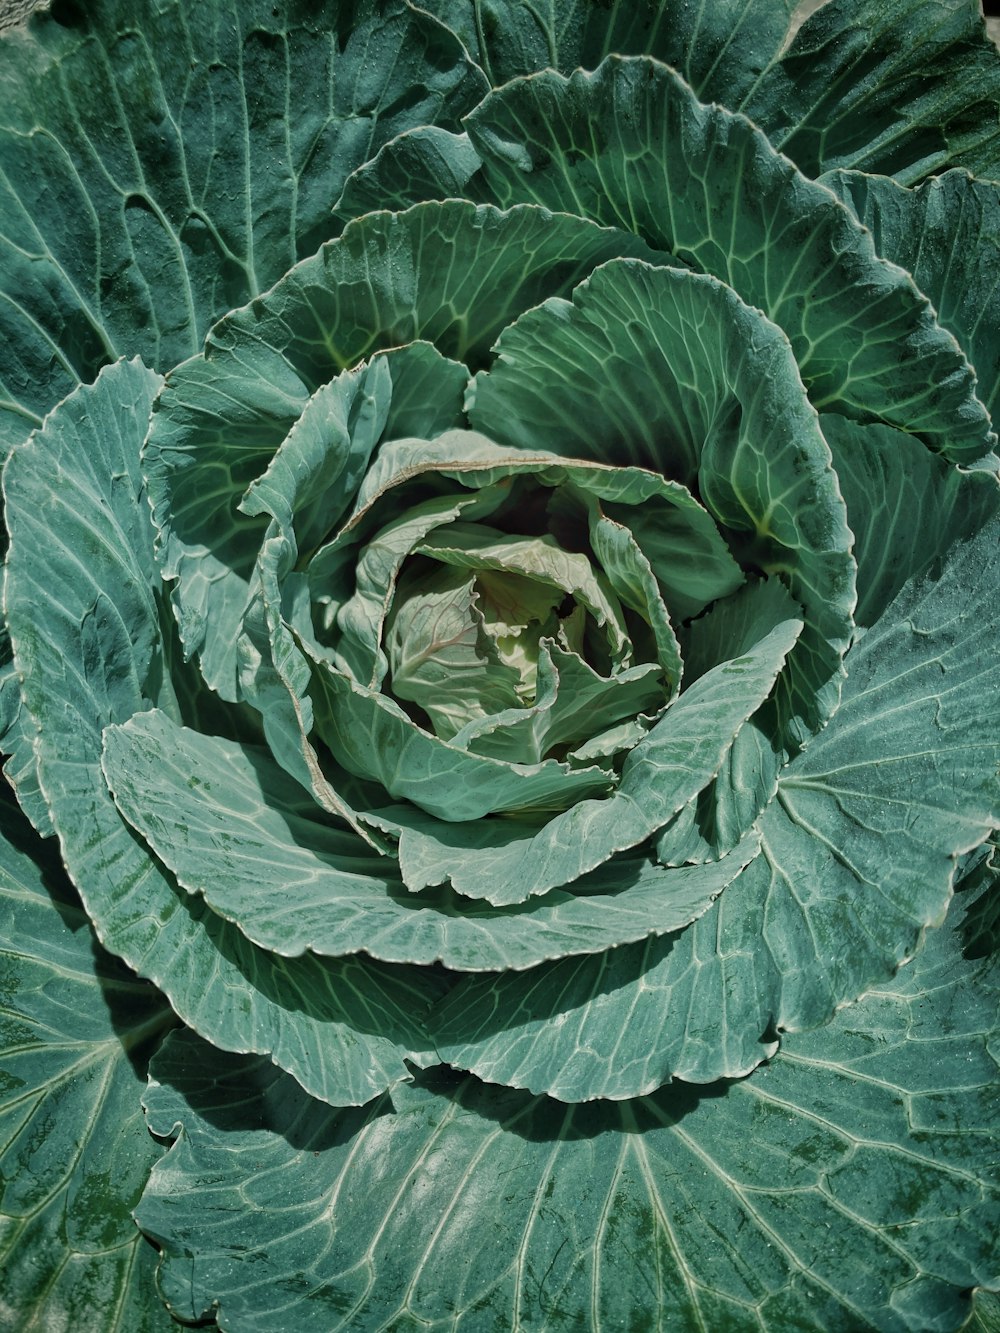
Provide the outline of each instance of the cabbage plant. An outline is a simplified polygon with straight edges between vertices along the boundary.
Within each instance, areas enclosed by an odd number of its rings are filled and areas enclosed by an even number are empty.
[[[228,1330],[860,1330],[995,1328],[1000,1287],[995,836],[999,826],[1000,61],[974,0],[832,0],[796,27],[791,0],[377,0],[54,0],[0,38],[0,398],[5,546],[0,724],[3,750],[0,1324],[20,1330],[157,1330],[205,1320]]]

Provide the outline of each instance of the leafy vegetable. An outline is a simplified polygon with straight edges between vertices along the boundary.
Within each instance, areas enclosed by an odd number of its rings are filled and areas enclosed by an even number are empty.
[[[0,1005],[0,1323],[17,1329],[154,1330],[205,1319],[226,1330],[579,1329],[951,1329],[993,1326],[999,1289],[997,838],[1000,831],[998,361],[1000,59],[971,0],[831,0],[795,29],[785,2],[402,0],[53,3],[0,36],[0,394],[5,550],[0,667],[2,994]]]

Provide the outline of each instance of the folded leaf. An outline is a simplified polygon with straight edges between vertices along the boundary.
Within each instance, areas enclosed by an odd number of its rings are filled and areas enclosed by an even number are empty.
[[[158,704],[173,709],[169,685],[163,685],[158,611],[153,591],[153,534],[139,476],[139,445],[159,378],[136,361],[105,369],[94,386],[81,389],[47,419],[46,427],[12,455],[3,477],[11,546],[8,556],[4,604],[17,668],[25,675],[24,698],[37,726],[38,777],[60,837],[63,860],[104,945],[166,993],[178,1017],[222,1046],[268,1052],[316,1095],[358,1104],[408,1074],[403,1058],[428,1058],[421,1016],[441,985],[431,973],[353,960],[324,964],[310,957],[291,964],[254,947],[234,928],[182,891],[118,815],[100,767],[103,728]]]
[[[157,709],[105,730],[104,770],[120,811],[190,892],[202,894],[215,912],[236,924],[252,942],[290,958],[307,951],[338,957],[362,950],[385,961],[440,962],[457,971],[528,967],[550,957],[603,951],[615,943],[679,930],[700,914],[755,854],[754,836],[729,858],[713,865],[666,870],[640,857],[622,858],[577,882],[578,897],[558,890],[512,912],[460,900],[444,889],[415,895],[406,890],[392,859],[377,856],[355,835],[330,823],[264,752],[179,728]]]
[[[290,270],[269,292],[216,324],[202,354],[176,368],[159,398],[144,451],[144,466],[158,534],[162,577],[174,583],[173,598],[186,651],[198,654],[205,679],[226,698],[235,698],[235,627],[246,605],[255,556],[263,536],[263,524],[237,512],[245,490],[267,466],[318,387],[372,353],[417,339],[431,340],[445,356],[479,362],[501,329],[514,315],[548,296],[569,291],[575,281],[609,256],[653,254],[640,238],[587,221],[528,207],[505,212],[456,200],[419,206],[402,214],[376,213],[355,220],[340,237]],[[215,484],[207,491],[202,479],[209,468]]]
[[[844,699],[830,724],[782,773],[777,796],[758,821],[763,849],[709,910],[676,939],[630,946],[605,960],[571,960],[522,974],[470,979],[448,994],[433,1021],[439,1049],[447,1058],[492,1080],[502,1078],[559,1095],[634,1095],[633,1071],[642,1079],[675,1077],[696,1082],[746,1075],[775,1051],[778,1031],[817,1027],[868,985],[881,983],[918,950],[925,929],[940,922],[950,899],[959,855],[980,844],[1000,822],[1000,744],[982,729],[978,706],[998,688],[998,664],[988,610],[1000,561],[1000,523],[995,519],[931,576],[911,582],[850,653]],[[642,1052],[635,1069],[619,1074],[621,1032]],[[494,1015],[504,1015],[502,1037]]]
[[[714,668],[675,700],[658,723],[628,752],[616,790],[603,800],[582,798],[541,825],[517,818],[459,822],[432,817],[418,808],[401,805],[366,811],[364,820],[399,838],[399,858],[404,881],[414,891],[449,880],[457,893],[505,907],[577,880],[618,853],[640,845],[666,825],[716,774],[745,719],[767,698],[802,626],[793,618],[776,625],[749,651]]]

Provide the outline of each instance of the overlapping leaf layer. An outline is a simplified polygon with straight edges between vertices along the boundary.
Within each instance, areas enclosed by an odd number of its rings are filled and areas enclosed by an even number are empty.
[[[222,1329],[959,1329],[978,1289],[1000,1290],[1000,1178],[989,1135],[997,1115],[996,836],[1000,828],[998,362],[1000,61],[970,0],[832,0],[790,35],[787,4],[460,0],[251,4],[61,0],[0,38],[0,428],[5,532],[0,737],[11,792],[3,813],[0,1318],[19,1328],[144,1329],[212,1317]]]

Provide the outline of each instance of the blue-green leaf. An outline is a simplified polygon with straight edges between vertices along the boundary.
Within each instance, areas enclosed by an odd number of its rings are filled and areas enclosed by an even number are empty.
[[[851,650],[843,702],[826,729],[782,773],[776,798],[759,819],[762,850],[710,909],[676,939],[633,945],[600,959],[571,959],[521,974],[468,979],[446,997],[433,1020],[439,1050],[451,1061],[484,1077],[572,1099],[598,1095],[631,1096],[673,1076],[696,1082],[744,1075],[775,1051],[778,1032],[816,1027],[873,983],[880,983],[918,950],[925,928],[940,923],[951,896],[959,855],[979,845],[1000,822],[1000,741],[982,726],[980,710],[1000,686],[1000,672],[989,611],[1000,563],[1000,523],[995,519],[973,539],[957,546],[943,569],[907,585],[881,619]],[[635,1050],[631,1066],[622,1061],[623,1041]]]
[[[390,138],[415,125],[437,124],[453,129],[489,86],[452,32],[404,0],[343,6],[335,3],[271,5],[270,0],[214,0],[194,12],[176,0],[99,0],[65,15],[39,6],[28,24],[5,34],[0,52],[0,450],[4,454],[63,397],[119,355],[137,355],[162,372],[198,351],[207,329],[222,315],[269,288],[288,268],[336,232],[331,206],[348,174]]]
[[[707,907],[756,852],[757,840],[751,836],[731,857],[714,865],[665,870],[643,857],[624,857],[602,867],[573,886],[580,896],[557,890],[520,909],[505,910],[461,900],[444,888],[416,895],[407,890],[392,859],[375,855],[357,836],[331,824],[263,751],[180,728],[157,709],[105,730],[104,769],[120,810],[190,892],[202,894],[217,914],[234,922],[251,941],[289,958],[307,951],[338,957],[361,950],[388,961],[440,962],[458,971],[530,967],[549,957],[598,952],[631,939],[679,930]]]
[[[148,1135],[139,1107],[147,1059],[161,1034],[176,1022],[165,999],[97,945],[88,921],[61,874],[48,865],[44,851],[5,797],[0,803],[0,935],[4,942],[0,1010],[0,1265],[0,1321],[6,1329],[37,1333],[69,1328],[85,1333],[163,1333],[173,1325],[154,1288],[155,1257],[130,1216],[161,1149]]]
[[[861,419],[879,419],[916,434],[956,461],[972,461],[994,445],[988,414],[975,395],[975,378],[953,337],[940,326],[908,275],[878,258],[869,235],[827,189],[803,177],[752,122],[717,105],[703,106],[676,73],[650,60],[611,57],[594,72],[579,70],[569,78],[547,71],[492,92],[466,119],[468,131],[484,162],[483,171],[498,203],[533,202],[638,232],[648,243],[721,280],[785,331],[814,404]],[[992,52],[1000,86],[1000,56]]]
[[[365,820],[399,838],[399,859],[404,880],[413,891],[449,881],[458,893],[505,907],[571,883],[620,852],[639,846],[665,826],[717,773],[742,724],[769,695],[801,628],[801,621],[789,618],[774,626],[748,650],[708,672],[672,703],[658,723],[628,753],[615,791],[604,799],[581,799],[540,825],[528,809],[527,817],[457,822],[449,817],[467,797],[465,791],[440,796],[442,817],[400,804],[366,812]]]
[[[157,704],[174,713],[176,705],[164,674],[152,550],[153,534],[139,474],[139,445],[160,378],[135,361],[107,368],[92,387],[80,389],[48,418],[44,428],[10,455],[3,477],[11,539],[5,587],[5,609],[17,669],[25,676],[24,699],[37,726],[38,777],[58,832],[65,864],[104,945],[165,992],[179,1017],[223,1047],[267,1051],[315,1094],[340,1103],[361,1102],[409,1074],[403,1058],[425,1059],[428,1054],[421,1016],[441,986],[432,974],[351,959],[327,964],[310,957],[291,963],[254,947],[234,928],[176,887],[167,872],[118,815],[100,767],[103,729]]]
[[[916,285],[931,301],[941,325],[954,335],[977,374],[977,393],[991,415],[995,430],[1000,418],[1000,182],[977,180],[964,171],[954,170],[927,180],[916,189],[908,189],[887,177],[852,171],[835,171],[823,176],[823,182],[848,204],[871,233],[877,253],[910,272]]]
[[[426,338],[447,356],[480,364],[500,330],[520,311],[551,295],[570,291],[574,282],[610,256],[653,254],[637,236],[529,206],[505,212],[456,200],[419,206],[400,214],[374,213],[351,222],[341,237],[290,270],[269,292],[216,324],[203,353],[174,370],[158,400],[144,456],[164,578],[175,583],[173,597],[185,650],[198,653],[205,679],[227,699],[235,696],[234,627],[247,604],[249,581],[266,525],[237,511],[244,492],[269,463],[317,388],[378,350]]]
[[[146,1101],[151,1128],[177,1140],[154,1172],[137,1217],[165,1250],[160,1282],[176,1310],[191,1319],[213,1306],[223,1324],[259,1333],[333,1333],[357,1330],[546,1327],[730,1330],[875,1329],[898,1333],[929,1327],[957,1332],[970,1313],[973,1287],[996,1284],[1000,1183],[991,1146],[995,1123],[998,983],[996,962],[964,962],[957,933],[946,927],[896,980],[840,1013],[822,1032],[789,1038],[780,1056],[748,1080],[698,1091],[680,1084],[638,1101],[570,1106],[435,1071],[358,1112],[334,1112],[308,1099],[263,1062],[217,1056],[186,1035],[172,1038],[156,1061]]]
[[[605,264],[574,291],[572,301],[550,300],[516,320],[498,340],[495,367],[477,376],[470,416],[476,428],[507,444],[528,450],[535,440],[560,453],[646,467],[698,488],[702,499],[743,561],[785,577],[807,626],[786,673],[787,703],[782,720],[786,744],[805,739],[836,706],[854,599],[854,569],[844,511],[829,452],[784,333],[713,277],[626,260]]]
[[[775,145],[811,176],[840,167],[889,174],[907,186],[950,167],[961,167],[992,180],[1000,177],[1000,55],[985,31],[980,5],[973,0],[944,4],[929,0],[830,0],[807,19],[787,50],[768,68],[739,107],[763,128]]]
[[[793,0],[716,0],[710,5],[691,5],[682,0],[601,0],[536,0],[527,6],[514,0],[428,0],[423,7],[439,16],[459,35],[496,85],[550,66],[568,74],[578,67],[593,68],[610,52],[649,54],[678,69],[703,99],[730,102],[751,85],[762,68],[777,55],[785,40],[794,6]]]

